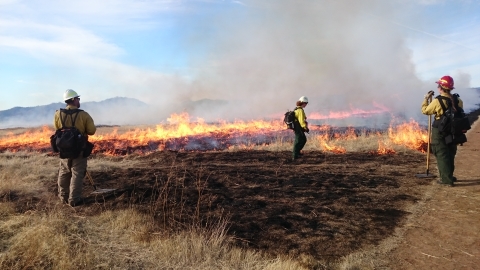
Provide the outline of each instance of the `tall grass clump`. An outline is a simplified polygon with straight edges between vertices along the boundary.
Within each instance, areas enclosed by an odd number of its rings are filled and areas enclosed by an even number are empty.
[[[46,191],[43,184],[48,181],[56,181],[56,176],[58,169],[58,158],[51,157],[35,153],[26,152],[13,153],[9,152],[0,153],[0,198],[8,199],[10,197],[15,197],[20,195],[25,196],[34,196],[38,198],[44,196]]]
[[[418,152],[407,147],[406,145],[394,143],[389,136],[388,131],[375,132],[375,133],[363,131],[354,134],[353,129],[344,133],[324,132],[311,131],[307,136],[307,142],[304,148],[304,151],[319,151],[329,153],[340,153],[367,152],[374,152],[380,149],[392,150],[397,153]],[[233,145],[224,151],[232,152],[242,150],[256,150],[279,151],[292,151],[295,134],[292,132],[291,136],[278,136],[272,141],[268,143],[256,144]]]

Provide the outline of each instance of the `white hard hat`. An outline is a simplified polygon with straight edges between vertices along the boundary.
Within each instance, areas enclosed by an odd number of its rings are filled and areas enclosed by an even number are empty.
[[[303,96],[299,98],[299,101],[304,103],[308,103],[308,98],[305,96]]]
[[[63,97],[64,101],[66,101],[73,98],[78,97],[80,97],[80,95],[78,95],[75,91],[71,89],[67,89],[64,94]]]

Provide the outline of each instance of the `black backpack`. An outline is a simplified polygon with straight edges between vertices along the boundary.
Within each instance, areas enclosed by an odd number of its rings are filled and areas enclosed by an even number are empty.
[[[60,116],[62,127],[56,130],[55,134],[50,137],[51,146],[54,152],[59,152],[59,156],[63,159],[68,158],[77,158],[85,145],[86,139],[75,126],[75,121],[78,115],[81,110],[77,109],[72,110],[60,109]],[[67,117],[70,117],[72,121],[72,126],[68,127],[65,126],[65,121]],[[62,119],[62,113],[64,113],[64,117]]]
[[[287,111],[284,116],[284,122],[287,126],[287,129],[292,129],[293,131],[295,127],[294,124],[295,120],[296,122],[295,114],[295,110],[298,108],[296,108],[292,111]]]
[[[441,133],[445,136],[445,142],[448,144],[454,143],[455,144],[462,144],[468,141],[465,134],[471,127],[469,119],[466,116],[463,109],[458,106],[459,101],[458,100],[459,94],[453,94],[453,98],[454,102],[453,107],[450,98],[441,96],[437,96],[437,97],[444,112],[438,121],[438,128]],[[441,100],[445,100],[447,104],[447,108],[445,105]],[[456,111],[452,110],[455,105]]]

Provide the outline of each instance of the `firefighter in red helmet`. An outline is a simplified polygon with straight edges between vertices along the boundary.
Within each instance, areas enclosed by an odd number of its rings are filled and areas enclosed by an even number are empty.
[[[421,107],[422,113],[426,115],[434,115],[434,120],[431,131],[431,140],[432,152],[436,159],[440,178],[438,183],[444,185],[453,186],[457,179],[453,176],[455,167],[454,161],[457,151],[457,144],[453,143],[448,144],[445,140],[446,135],[439,131],[439,124],[441,116],[445,113],[443,108],[447,108],[451,107],[454,111],[461,110],[463,111],[463,102],[457,95],[450,93],[454,88],[454,81],[452,77],[447,75],[442,77],[436,82],[440,95],[433,99],[430,103],[428,102],[434,94],[434,91],[430,91],[426,94]]]

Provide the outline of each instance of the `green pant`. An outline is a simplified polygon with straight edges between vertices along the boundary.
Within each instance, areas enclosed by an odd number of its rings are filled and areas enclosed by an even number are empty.
[[[87,167],[87,158],[83,158],[83,153],[81,153],[79,157],[74,159],[60,159],[60,166],[58,178],[58,189],[59,193],[58,195],[63,201],[71,203],[78,203],[81,199],[83,183],[83,180],[85,176]]]
[[[293,158],[295,159],[299,157],[301,151],[305,145],[307,141],[306,135],[305,134],[301,128],[296,128],[295,131],[295,139],[293,147]]]
[[[439,132],[438,128],[432,128],[432,134],[431,143],[433,155],[436,157],[438,170],[439,172],[441,182],[447,184],[453,184],[454,180],[453,174],[455,168],[454,161],[457,150],[457,144],[451,144],[447,145],[445,142],[444,136]]]

